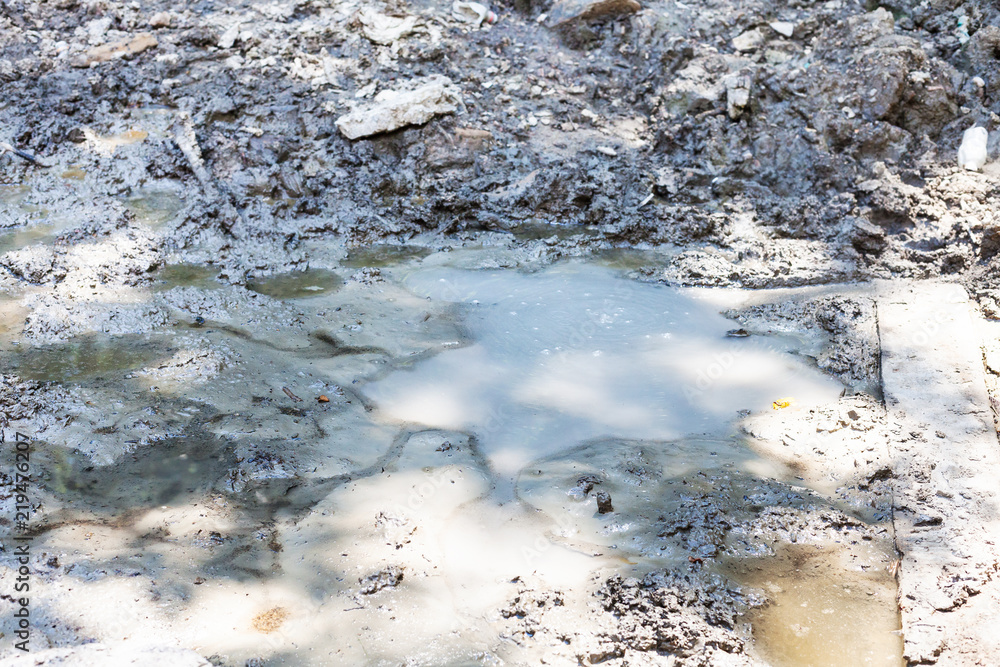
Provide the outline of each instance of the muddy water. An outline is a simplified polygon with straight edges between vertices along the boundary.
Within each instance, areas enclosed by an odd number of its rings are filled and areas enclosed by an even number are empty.
[[[153,273],[154,282],[153,289],[160,290],[166,290],[176,287],[195,287],[205,290],[220,288],[220,284],[216,279],[219,270],[209,267],[192,264],[166,264]]]
[[[41,540],[80,572],[103,571],[101,558],[129,544],[132,572],[157,593],[147,601],[122,582],[102,584],[101,594],[159,621],[147,630],[239,664],[258,657],[270,665],[387,664],[490,664],[566,657],[562,642],[515,647],[504,638],[514,631],[499,614],[524,587],[566,595],[564,615],[545,621],[568,637],[596,632],[591,604],[595,583],[613,574],[641,577],[654,568],[716,570],[742,585],[760,589],[770,602],[745,616],[756,653],[774,665],[899,664],[894,581],[885,573],[890,554],[873,547],[867,555],[801,544],[786,548],[746,531],[761,505],[803,513],[830,506],[823,497],[796,486],[795,470],[752,453],[734,432],[741,411],[771,411],[773,402],[788,399],[790,413],[836,401],[843,386],[817,371],[808,358],[817,342],[803,336],[737,338],[726,335],[735,325],[699,294],[621,279],[633,261],[570,262],[530,272],[459,269],[471,260],[454,253],[385,249],[352,255],[351,266],[384,266],[387,281],[370,288],[341,280],[339,271],[314,269],[254,280],[252,290],[293,307],[316,329],[271,335],[214,322],[148,337],[85,336],[61,345],[22,349],[5,356],[5,371],[115,397],[114,424],[83,426],[83,440],[120,438],[124,453],[106,467],[54,442],[37,458],[51,470],[46,482],[58,510]],[[221,285],[210,267],[171,264],[157,272],[155,294],[178,286],[232,297],[240,288]],[[578,480],[593,477],[615,507],[604,515]],[[75,578],[60,607],[71,610],[96,584]],[[225,361],[201,361],[212,346],[226,349]],[[88,635],[102,639],[109,630],[95,626]],[[153,443],[138,448],[137,432]],[[87,527],[83,543],[74,525]]]
[[[3,371],[13,373],[23,378],[64,383],[114,374],[120,377],[125,370],[139,368],[164,354],[162,345],[152,342],[146,337],[133,336],[115,337],[95,334],[79,337],[67,343],[43,346],[19,348],[3,355]]]
[[[301,271],[295,271],[278,274],[261,279],[256,279],[248,282],[248,287],[253,291],[270,296],[277,299],[298,299],[318,296],[324,293],[335,291],[340,287],[343,281],[336,273],[322,269],[308,269]]]
[[[900,666],[903,647],[899,618],[895,612],[896,588],[890,565],[895,556],[873,545],[861,557],[852,559],[839,544],[791,545],[781,548],[774,557],[733,563],[731,572],[737,580],[764,590],[772,603],[752,614],[758,650],[763,657],[775,665],[811,665],[817,667],[837,667],[844,665]]]
[[[418,246],[392,245],[377,245],[369,247],[351,250],[342,262],[343,266],[351,268],[382,268],[401,264],[413,259],[420,259],[432,253],[431,249]]]
[[[125,205],[136,217],[139,222],[147,224],[154,228],[159,228],[174,218],[182,209],[184,205],[176,191],[162,188],[151,188],[139,189],[124,201]]]
[[[0,233],[0,254],[19,249],[39,241],[50,241],[55,238],[59,230],[54,224],[38,224],[27,228],[21,228],[14,230]]]
[[[531,275],[508,271],[472,272],[443,267],[410,273],[404,283],[418,295],[459,304],[463,322],[476,342],[472,345],[445,352],[420,365],[386,377],[365,390],[387,416],[432,427],[470,430],[478,434],[482,447],[501,477],[513,478],[527,463],[601,436],[667,440],[691,434],[726,434],[739,410],[762,410],[783,397],[793,397],[802,407],[835,400],[843,387],[809,368],[806,362],[765,341],[726,337],[734,324],[689,294],[672,289],[621,279],[610,269],[575,263],[562,265]]]

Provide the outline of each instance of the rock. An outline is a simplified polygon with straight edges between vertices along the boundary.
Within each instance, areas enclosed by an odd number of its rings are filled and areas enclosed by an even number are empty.
[[[727,110],[730,119],[735,120],[740,116],[749,102],[752,79],[751,75],[745,71],[735,75],[731,75],[726,78]]]
[[[217,42],[218,49],[226,50],[232,48],[239,38],[241,24],[237,23],[232,25],[222,33]]]
[[[104,62],[127,56],[136,55],[146,50],[157,46],[158,42],[155,36],[147,32],[137,34],[131,39],[103,45],[89,50],[85,53],[73,59],[71,64],[76,67],[88,67],[92,64]]]
[[[364,595],[371,595],[385,588],[391,588],[396,586],[402,581],[404,576],[403,569],[397,566],[390,566],[380,571],[359,579],[359,583],[361,584],[360,593]]]
[[[547,23],[548,27],[560,27],[575,21],[582,21],[634,13],[641,9],[640,3],[636,0],[557,0],[550,9]]]
[[[788,38],[792,37],[796,26],[794,23],[782,21],[769,22],[769,26],[776,32]]]
[[[852,231],[851,240],[852,245],[859,253],[877,255],[882,253],[886,248],[888,243],[884,230],[878,226],[862,218],[857,218]]]
[[[742,52],[755,50],[764,44],[764,37],[760,30],[756,29],[751,29],[733,38],[732,42],[735,49]]]
[[[471,23],[478,27],[484,24],[492,24],[496,22],[497,18],[496,14],[490,10],[487,6],[477,2],[462,2],[456,0],[452,6],[452,17],[463,22]]]
[[[164,12],[159,12],[150,17],[147,25],[152,28],[168,28],[172,26],[173,16],[170,12],[162,11]]]
[[[401,17],[388,16],[368,7],[361,12],[358,19],[361,24],[363,34],[372,42],[383,45],[390,45],[413,32],[417,23],[417,17],[413,16]]]
[[[335,124],[343,135],[352,140],[398,129],[410,125],[417,125],[425,123],[435,116],[454,112],[461,103],[460,91],[447,77],[434,76],[415,81],[402,89],[383,91],[376,96],[371,104],[360,107],[336,120]]]
[[[87,644],[82,646],[54,648],[0,661],[3,667],[139,667],[147,665],[157,665],[163,667],[210,667],[211,663],[190,649],[167,647],[135,647],[127,645],[110,646],[102,644]]]
[[[987,151],[988,131],[982,127],[975,126],[964,131],[962,142],[958,151],[958,163],[960,167],[973,171],[979,171],[985,165],[988,156]]]
[[[604,491],[599,491],[594,494],[598,507],[598,513],[603,514],[610,513],[614,511],[610,494]]]
[[[673,167],[668,166],[657,169],[655,173],[654,193],[661,196],[677,195],[683,185],[681,177]]]

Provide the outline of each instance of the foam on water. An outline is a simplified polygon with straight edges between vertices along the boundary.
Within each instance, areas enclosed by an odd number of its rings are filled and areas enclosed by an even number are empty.
[[[611,269],[585,264],[562,264],[531,275],[512,271],[471,271],[442,267],[419,270],[405,278],[406,285],[421,296],[457,303],[474,344],[445,351],[410,368],[392,373],[364,389],[383,414],[405,422],[474,432],[499,476],[510,478],[531,461],[599,437],[668,440],[692,434],[726,434],[737,411],[769,409],[772,401],[791,396],[798,407],[834,401],[843,387],[810,366],[808,359],[794,355],[784,340],[727,338],[726,332],[736,326],[693,293],[619,278]]]

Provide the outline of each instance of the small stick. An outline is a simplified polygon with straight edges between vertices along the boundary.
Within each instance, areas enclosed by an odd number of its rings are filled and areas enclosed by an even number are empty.
[[[290,389],[286,387],[282,387],[283,392],[291,399],[296,402],[301,402],[302,399],[295,395]]]
[[[49,167],[49,165],[44,164],[34,156],[24,151],[17,149],[8,143],[0,142],[0,153],[5,152],[10,152],[27,161],[31,162],[36,165],[45,168]]]

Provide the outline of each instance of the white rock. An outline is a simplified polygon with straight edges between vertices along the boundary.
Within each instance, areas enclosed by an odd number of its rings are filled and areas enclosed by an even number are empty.
[[[735,49],[742,52],[755,50],[763,44],[764,38],[761,32],[756,29],[751,29],[733,38],[732,42]]]
[[[452,6],[452,16],[458,20],[471,23],[478,27],[485,23],[495,23],[496,17],[487,6],[477,2],[467,2],[456,0]]]
[[[769,26],[778,33],[788,38],[792,37],[796,26],[794,23],[781,21],[770,22]]]
[[[97,45],[104,42],[106,34],[110,27],[112,20],[109,16],[101,19],[93,19],[86,24],[86,28],[88,37],[88,43],[91,45]]]
[[[362,27],[362,31],[367,38],[376,44],[389,45],[414,32],[417,22],[417,17],[413,16],[402,17],[395,17],[382,14],[369,7],[363,10],[359,16]]]
[[[238,23],[231,26],[221,34],[217,43],[218,48],[225,50],[232,48],[239,37],[240,31],[240,26]]]
[[[166,28],[171,27],[173,20],[173,14],[166,11],[162,11],[151,16],[148,22],[149,27],[154,28]]]
[[[372,102],[338,118],[336,124],[341,133],[350,140],[399,129],[406,126],[423,124],[437,115],[455,112],[461,103],[460,90],[446,77],[437,75],[412,82],[402,89],[381,91]]]
[[[963,135],[963,140],[958,151],[958,162],[959,166],[968,170],[979,171],[987,161],[987,149],[988,133],[985,128],[975,126],[965,131]]]

